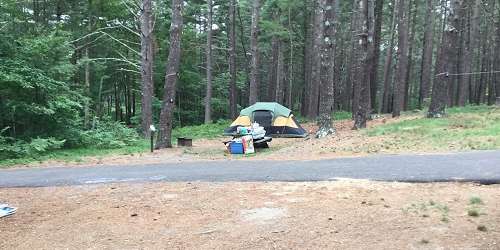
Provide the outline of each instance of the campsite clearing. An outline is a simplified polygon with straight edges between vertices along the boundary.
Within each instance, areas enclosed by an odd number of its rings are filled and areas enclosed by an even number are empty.
[[[229,139],[221,136],[222,131],[228,124],[219,123],[197,127],[186,127],[176,131],[176,135],[181,137],[190,136],[194,138],[193,147],[187,148],[176,148],[157,151],[149,154],[147,145],[142,153],[133,153],[103,156],[91,156],[78,158],[78,161],[61,161],[56,159],[39,163],[26,164],[30,166],[84,166],[107,165],[129,165],[194,161],[205,161],[230,159],[245,160],[302,160],[329,159],[343,157],[356,157],[377,154],[428,154],[477,150],[500,149],[500,109],[483,106],[469,106],[471,107],[449,109],[449,116],[442,119],[425,119],[423,112],[410,112],[399,118],[395,119],[388,116],[380,116],[368,122],[368,129],[361,131],[352,130],[352,120],[336,120],[335,125],[337,132],[335,136],[316,140],[314,136],[293,139],[283,138],[274,139],[270,144],[270,149],[261,149],[257,154],[248,156],[238,156],[230,155],[224,152],[225,147],[222,142]],[[302,127],[312,134],[318,129],[314,123],[302,123]],[[26,165],[15,165],[21,167]]]
[[[0,196],[19,208],[18,214],[1,220],[0,227],[0,249],[55,249],[110,248],[131,249],[140,248],[201,249],[355,249],[436,249],[444,247],[452,249],[498,249],[500,242],[500,185],[483,186],[471,184],[408,184],[345,180],[334,182],[296,183],[184,183],[122,184],[45,188],[28,188],[0,189]],[[477,217],[468,216],[468,210],[473,208],[479,212]],[[480,199],[482,203],[471,203],[472,198]]]

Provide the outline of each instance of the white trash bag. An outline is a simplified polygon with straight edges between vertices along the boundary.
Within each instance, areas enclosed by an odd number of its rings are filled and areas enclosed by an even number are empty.
[[[12,215],[16,213],[17,209],[17,208],[9,206],[8,204],[0,204],[0,218]]]
[[[265,129],[257,123],[253,123],[252,126],[252,135],[253,139],[260,139],[265,137],[266,133]]]

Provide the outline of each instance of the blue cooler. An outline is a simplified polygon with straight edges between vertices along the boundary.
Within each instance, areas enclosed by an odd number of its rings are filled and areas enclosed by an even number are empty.
[[[237,142],[231,142],[230,145],[230,153],[233,154],[244,154],[244,150],[243,143]]]

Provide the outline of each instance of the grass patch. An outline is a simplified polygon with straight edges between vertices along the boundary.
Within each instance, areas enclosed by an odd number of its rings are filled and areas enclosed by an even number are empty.
[[[333,116],[334,121],[351,120],[352,118],[352,114],[351,112],[343,111],[337,111],[332,114]],[[312,120],[300,115],[296,115],[294,114],[295,117],[300,124],[311,123],[316,123],[316,120]]]
[[[141,139],[128,146],[107,149],[100,147],[83,147],[71,149],[61,149],[52,151],[33,157],[27,157],[15,159],[0,160],[0,168],[5,168],[16,165],[25,165],[53,160],[67,162],[82,162],[85,157],[102,157],[110,155],[127,155],[148,152],[150,148],[150,141]],[[222,131],[230,125],[230,121],[220,121],[216,123],[205,125],[183,127],[174,129],[172,138],[174,143],[177,143],[176,137],[188,137],[193,139],[212,138],[222,137]]]
[[[470,208],[467,213],[469,216],[474,217],[479,217],[480,215],[480,213],[478,209],[474,208]]]
[[[352,114],[351,112],[343,111],[339,111],[334,113],[334,119],[335,121],[344,120],[351,120],[352,118]]]
[[[215,123],[210,124],[206,124],[194,126],[190,126],[175,128],[172,133],[172,138],[176,143],[176,138],[181,137],[186,137],[194,139],[210,139],[215,138],[222,137],[224,129],[230,126],[231,121],[227,120],[222,120]]]
[[[484,204],[480,197],[476,196],[472,196],[469,200],[469,204],[472,205],[480,205]]]
[[[434,201],[430,200],[429,202],[424,202],[416,204],[414,203],[402,209],[404,213],[412,213],[417,215],[421,215],[422,218],[428,218],[430,217],[429,213],[433,212],[439,214],[441,218],[440,219],[441,221],[445,223],[449,222],[449,213],[450,209],[447,205],[438,203]]]
[[[10,166],[17,165],[23,165],[36,163],[40,163],[45,161],[54,160],[68,162],[82,162],[84,157],[100,157],[108,155],[127,155],[140,153],[149,151],[149,141],[145,140],[140,140],[131,145],[120,148],[109,149],[105,149],[93,147],[82,148],[68,149],[62,149],[53,151],[39,156],[33,157],[29,157],[14,159],[0,160],[0,168],[6,168]]]
[[[424,113],[418,113],[418,118],[391,123],[378,126],[365,131],[366,135],[371,137],[380,136],[392,136],[398,142],[387,145],[383,145],[390,148],[421,149],[437,150],[441,149],[458,150],[476,150],[499,149],[500,145],[500,109],[486,106],[468,106],[468,107],[448,109],[448,115],[440,119],[433,119],[425,118]]]

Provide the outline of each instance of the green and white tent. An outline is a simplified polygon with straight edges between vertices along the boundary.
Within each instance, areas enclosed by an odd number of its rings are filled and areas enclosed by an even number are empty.
[[[302,138],[307,136],[307,132],[302,128],[293,115],[291,110],[278,103],[272,102],[259,102],[242,110],[239,117],[231,124],[231,126],[224,131],[224,135],[230,136],[235,135],[238,127],[249,127],[256,122],[266,130],[266,135],[274,137]]]

